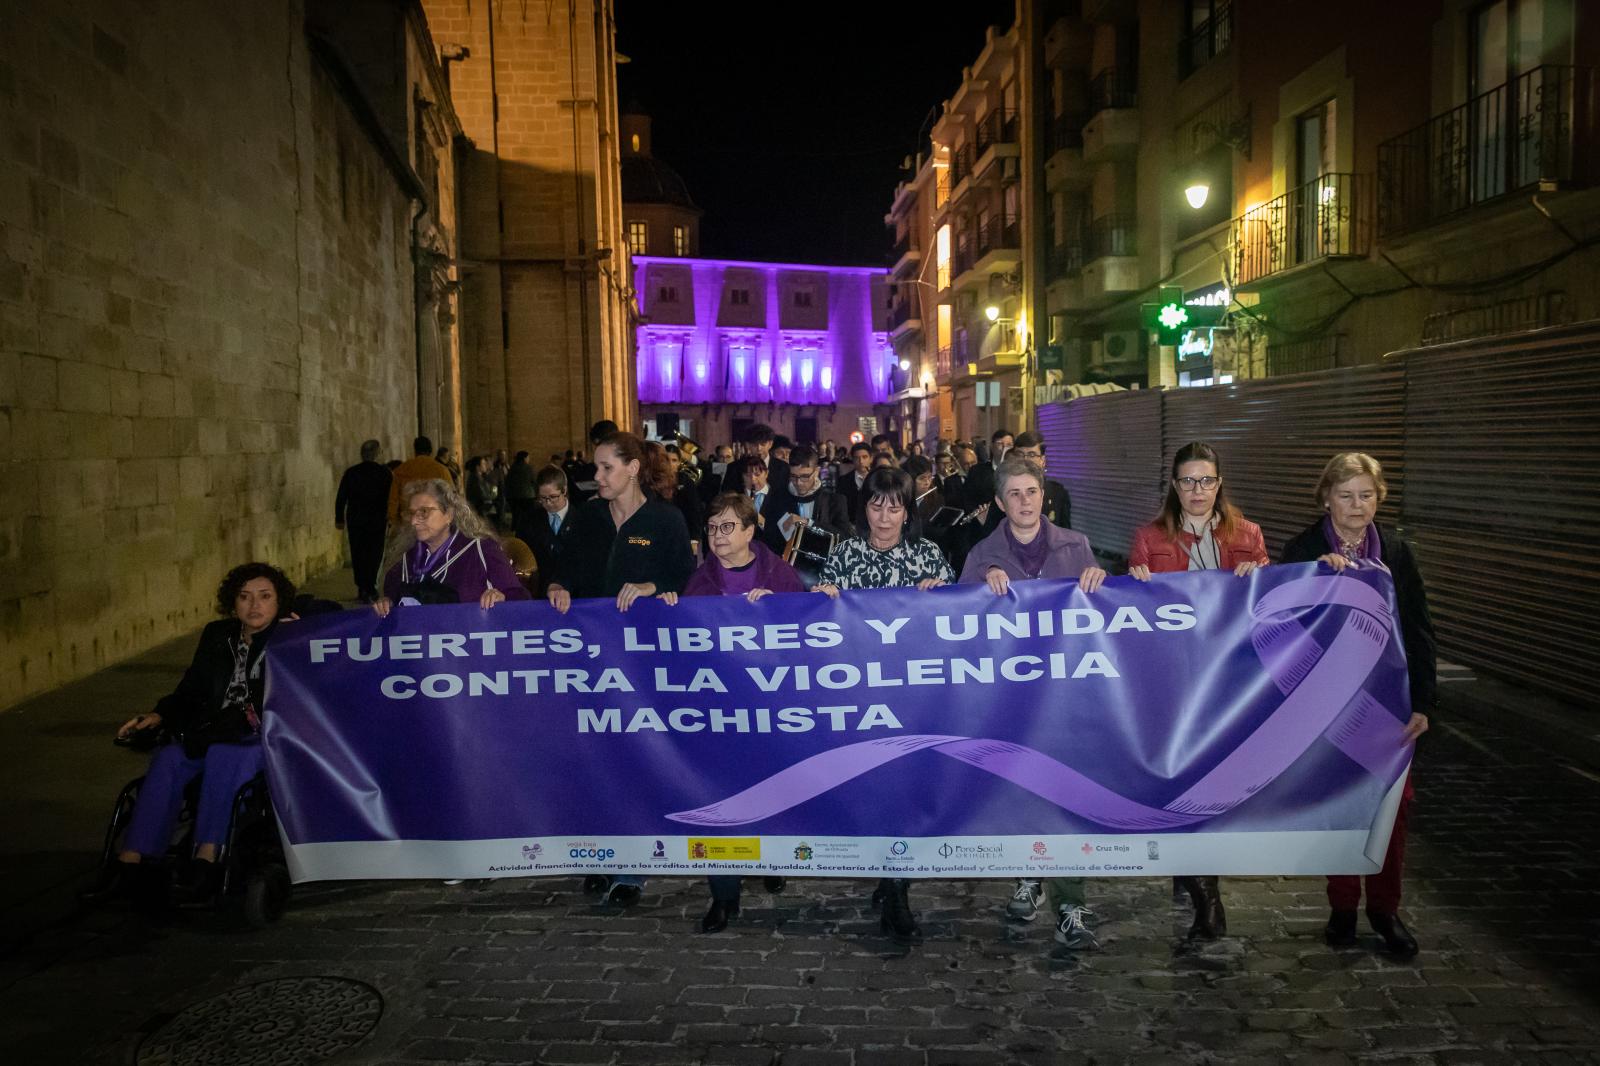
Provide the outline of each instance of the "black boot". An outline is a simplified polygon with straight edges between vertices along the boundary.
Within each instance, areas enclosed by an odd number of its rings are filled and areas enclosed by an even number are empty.
[[[908,899],[909,879],[896,879],[888,883],[883,895],[883,911],[880,923],[881,929],[897,941],[906,942],[921,938],[921,930],[917,925]]]
[[[737,917],[740,912],[740,905],[737,900],[729,901],[713,899],[710,907],[702,920],[701,929],[702,933],[714,933],[722,931],[727,927],[729,919]]]
[[[1401,958],[1411,958],[1419,952],[1419,946],[1415,938],[1395,914],[1388,914],[1367,910],[1367,916],[1370,926],[1383,938],[1387,952]]]
[[[1331,947],[1339,948],[1354,946],[1357,942],[1357,912],[1353,910],[1332,910],[1325,929],[1325,941]]]
[[[1220,897],[1219,880],[1218,876],[1191,876],[1182,878],[1183,886],[1189,894],[1195,910],[1194,921],[1187,935],[1189,939],[1214,940],[1226,934],[1226,914]]]

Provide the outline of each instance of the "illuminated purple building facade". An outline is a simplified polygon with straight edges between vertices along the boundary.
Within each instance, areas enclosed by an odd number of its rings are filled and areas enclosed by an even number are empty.
[[[886,271],[880,268],[832,267],[671,257],[632,257],[641,321],[637,331],[638,385],[642,419],[658,431],[675,416],[682,431],[708,446],[733,440],[743,425],[760,421],[798,441],[847,440],[855,430],[886,430],[897,365],[887,336]]]

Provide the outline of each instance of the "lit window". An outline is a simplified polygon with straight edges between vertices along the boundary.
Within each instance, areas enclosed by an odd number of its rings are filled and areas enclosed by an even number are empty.
[[[635,255],[647,255],[648,239],[648,230],[647,223],[642,220],[628,221],[628,241],[630,252]]]
[[[673,234],[674,256],[686,256],[690,254],[689,249],[688,230],[686,226],[678,225],[673,227]]]
[[[641,146],[640,136],[636,133],[631,135],[631,151],[636,154],[639,153]]]
[[[939,226],[936,236],[936,270],[937,288],[942,291],[949,288],[951,268],[951,233],[949,224]]]

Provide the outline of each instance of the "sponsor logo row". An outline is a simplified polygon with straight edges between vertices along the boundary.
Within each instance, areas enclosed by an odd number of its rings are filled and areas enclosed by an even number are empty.
[[[698,862],[758,863],[791,862],[802,866],[816,862],[818,870],[851,869],[839,863],[869,863],[893,869],[896,865],[941,860],[952,869],[983,865],[997,871],[1003,863],[1025,872],[1027,863],[1059,864],[1049,845],[1042,838],[1020,848],[1015,843],[994,841],[922,841],[920,847],[933,853],[919,855],[907,840],[895,840],[879,854],[869,841],[818,841],[783,845],[784,855],[770,850],[764,860],[761,837],[690,837],[685,841],[683,859]],[[657,838],[646,855],[640,855],[636,844],[615,846],[604,841],[572,840],[557,848],[537,841],[520,847],[523,860],[543,865],[568,863],[633,865],[644,862],[676,864],[681,856],[669,855],[666,842]],[[1073,848],[1084,857],[1070,856],[1073,862],[1101,859],[1133,860],[1135,844],[1084,840]],[[1147,840],[1143,849],[1145,861],[1161,861],[1159,840]]]

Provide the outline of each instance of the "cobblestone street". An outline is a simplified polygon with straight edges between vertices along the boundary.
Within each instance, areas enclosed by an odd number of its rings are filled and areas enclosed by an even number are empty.
[[[1325,903],[1319,879],[1227,879],[1230,937],[1199,949],[1183,945],[1189,906],[1173,902],[1166,880],[1091,881],[1101,950],[1076,956],[1055,945],[1048,922],[1009,926],[1002,916],[1008,884],[946,881],[912,889],[927,938],[921,946],[899,949],[879,933],[865,883],[791,879],[787,893],[769,898],[752,882],[744,915],[718,936],[695,932],[706,901],[703,883],[657,879],[628,912],[588,905],[577,878],[464,883],[324,884],[300,887],[280,924],[246,933],[203,914],[156,928],[119,911],[84,912],[68,906],[72,884],[59,881],[43,894],[57,910],[19,938],[0,969],[0,1025],[7,1061],[20,1063],[301,1062],[325,1018],[330,986],[364,998],[337,1062],[448,1062],[852,1064],[1047,1062],[1600,1063],[1600,858],[1600,778],[1508,730],[1448,719],[1426,738],[1417,784],[1405,913],[1424,948],[1414,963],[1385,959],[1368,933],[1359,948],[1335,953],[1321,943]],[[283,978],[342,978],[362,985],[313,983],[257,1029],[232,1029],[219,1014],[182,1056],[161,1028],[197,1001]],[[78,709],[45,752],[91,749],[98,809],[139,766],[126,752],[103,753],[94,713]],[[39,874],[86,861],[93,833],[66,856],[9,855],[7,865]],[[163,685],[162,671],[134,663],[120,675]],[[6,750],[16,752],[26,717],[7,716]],[[13,754],[8,790],[29,784]],[[50,914],[36,897],[12,912]]]

